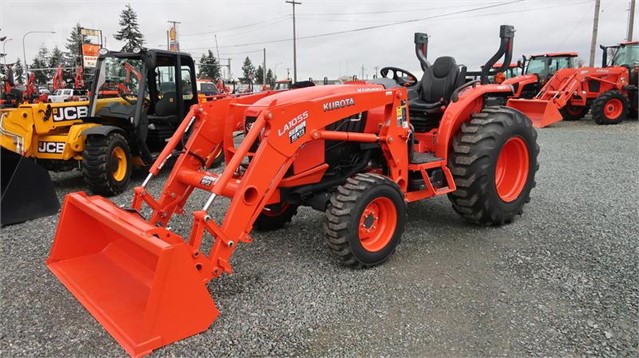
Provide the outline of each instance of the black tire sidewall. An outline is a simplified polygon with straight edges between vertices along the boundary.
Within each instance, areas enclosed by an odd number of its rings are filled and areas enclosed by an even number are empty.
[[[348,238],[352,252],[358,261],[365,265],[375,265],[386,261],[394,251],[401,240],[406,222],[405,207],[403,196],[394,186],[387,184],[382,184],[372,187],[364,193],[355,204],[348,223]],[[385,197],[391,200],[395,206],[397,221],[393,235],[384,248],[375,252],[368,251],[363,247],[359,238],[359,224],[361,216],[367,206],[375,199],[381,197]]]

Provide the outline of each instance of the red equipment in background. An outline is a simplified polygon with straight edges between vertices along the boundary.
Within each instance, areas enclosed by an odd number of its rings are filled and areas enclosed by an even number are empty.
[[[592,116],[597,124],[617,124],[624,120],[631,111],[637,112],[637,87],[639,68],[639,42],[629,42],[615,46],[617,51],[612,62],[612,66],[607,66],[607,54],[605,50],[602,61],[604,68],[565,68],[556,72],[534,99],[508,99],[508,106],[515,108],[527,114],[531,119],[536,127],[545,127],[563,119],[574,120],[582,118],[592,105]]]

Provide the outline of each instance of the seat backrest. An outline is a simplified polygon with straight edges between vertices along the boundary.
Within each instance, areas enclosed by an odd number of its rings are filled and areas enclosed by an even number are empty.
[[[177,113],[177,101],[175,92],[167,92],[163,94],[161,99],[156,103],[155,108],[155,115],[159,116],[163,116],[176,115]]]
[[[426,69],[420,83],[420,94],[421,100],[427,103],[435,103],[442,100],[449,101],[452,94],[457,86],[460,70],[453,57],[446,56],[437,58],[431,66]]]

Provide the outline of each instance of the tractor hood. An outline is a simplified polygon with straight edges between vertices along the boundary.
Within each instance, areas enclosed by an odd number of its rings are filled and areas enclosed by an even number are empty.
[[[269,107],[294,104],[298,104],[303,101],[321,101],[331,97],[336,97],[335,102],[328,102],[324,106],[339,108],[348,105],[348,95],[356,94],[364,92],[371,92],[384,91],[385,87],[382,85],[369,83],[362,81],[358,81],[345,84],[317,86],[303,88],[280,92],[263,98],[257,101],[247,109],[246,116],[257,116],[260,110],[265,107]],[[344,96],[343,103],[340,102],[339,96]],[[327,108],[328,111],[333,108]]]

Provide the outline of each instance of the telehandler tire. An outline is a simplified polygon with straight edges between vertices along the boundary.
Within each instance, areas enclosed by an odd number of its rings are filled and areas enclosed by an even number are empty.
[[[105,196],[112,196],[123,192],[129,183],[132,170],[131,156],[131,152],[126,140],[122,134],[113,132],[106,136],[98,135],[89,135],[86,140],[82,163],[82,171],[84,179],[89,189],[95,194]]]
[[[264,208],[254,223],[254,228],[263,231],[270,231],[279,229],[285,226],[297,213],[298,206],[287,203],[269,205]]]
[[[324,227],[329,249],[344,265],[356,268],[372,267],[384,263],[394,252],[401,239],[406,221],[406,206],[403,195],[398,185],[384,176],[373,174],[357,174],[338,187],[331,197],[327,211]]]
[[[448,194],[455,211],[467,220],[476,224],[487,226],[497,226],[513,222],[516,215],[521,215],[525,204],[530,201],[530,192],[535,186],[535,174],[538,169],[537,159],[539,148],[536,142],[537,134],[530,119],[517,110],[505,107],[488,107],[479,113],[473,115],[470,121],[462,124],[460,131],[453,140],[453,148],[448,161],[458,190]]]
[[[610,90],[601,94],[593,101],[592,108],[592,117],[596,123],[602,125],[617,124],[622,122],[627,117],[629,104],[627,98],[620,92],[616,90]]]

